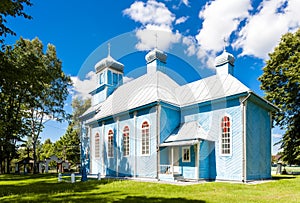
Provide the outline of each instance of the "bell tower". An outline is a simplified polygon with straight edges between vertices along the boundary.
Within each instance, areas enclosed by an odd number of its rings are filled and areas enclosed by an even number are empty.
[[[123,83],[124,65],[113,58],[111,57],[110,52],[110,44],[108,44],[108,56],[105,58],[101,60],[95,65],[95,69],[97,77],[97,80],[96,89],[89,93],[92,95],[92,105],[96,105],[102,102],[107,99],[108,96],[111,95],[114,90]]]

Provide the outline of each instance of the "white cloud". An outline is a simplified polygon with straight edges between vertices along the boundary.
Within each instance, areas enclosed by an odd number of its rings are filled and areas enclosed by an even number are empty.
[[[185,50],[185,54],[187,54],[189,56],[195,55],[197,51],[197,45],[195,41],[194,37],[190,36],[187,36],[182,38],[182,43],[186,45],[187,45],[188,48]]]
[[[173,33],[173,27],[172,25],[175,20],[175,15],[171,12],[169,10],[164,3],[158,2],[154,0],[150,0],[145,3],[140,1],[134,2],[131,6],[123,11],[124,14],[128,16],[135,21],[140,23],[143,25],[136,30],[136,35],[140,42],[135,46],[139,50],[148,50],[156,47],[163,50],[167,50],[171,45],[171,44],[179,41],[181,36],[177,31]]]
[[[299,16],[300,0],[264,0],[259,7],[259,12],[252,16],[247,20],[247,24],[242,29],[239,34],[239,38],[234,44],[234,48],[242,48],[242,55],[252,55],[259,58],[265,59],[268,57],[268,53],[273,51],[274,47],[279,43],[281,36],[285,33],[289,31],[294,31],[299,28],[300,24],[300,14]]]
[[[175,19],[175,15],[170,12],[167,7],[163,3],[157,2],[154,0],[150,0],[145,3],[140,1],[138,1],[134,2],[130,7],[130,8],[124,10],[123,13],[128,16],[135,21],[138,22],[142,23],[144,25],[150,24],[159,25],[165,25],[170,26]]]
[[[199,32],[196,38],[203,49],[208,52],[217,52],[222,50],[224,45],[224,38],[228,41],[231,34],[236,31],[241,21],[249,16],[248,10],[251,9],[251,0],[216,0],[206,4],[204,8],[200,11],[199,16],[203,21],[202,28]]]
[[[189,17],[187,16],[183,16],[181,17],[177,19],[176,19],[175,23],[176,25],[179,24],[186,22],[186,19],[187,21]]]
[[[178,43],[181,37],[181,34],[177,32],[173,33],[170,29],[160,26],[152,25],[148,25],[144,28],[139,29],[136,31],[136,35],[139,40],[139,43],[135,46],[139,50],[149,50],[155,47],[162,50],[166,50],[170,47],[172,43]]]
[[[71,78],[73,82],[73,96],[76,97],[80,97],[84,99],[89,98],[92,96],[88,93],[95,89],[95,87],[97,83],[97,77],[94,71],[90,71],[86,76],[84,80],[82,80],[77,77],[71,77]]]

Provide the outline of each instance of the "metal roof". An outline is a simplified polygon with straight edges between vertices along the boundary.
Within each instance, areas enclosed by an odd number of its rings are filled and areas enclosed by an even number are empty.
[[[251,91],[251,90],[230,74],[226,75],[216,75],[206,78],[181,86],[167,75],[159,71],[150,74],[146,74],[127,83],[118,87],[105,101],[88,110],[84,115],[97,110],[97,114],[87,122],[91,122],[124,112],[158,101],[162,101],[181,107],[221,98],[242,93]]]
[[[230,74],[226,75],[216,75],[196,81],[182,86],[176,89],[177,98],[180,98],[180,106],[187,106],[193,104],[199,103],[216,99],[251,91],[251,90]]]

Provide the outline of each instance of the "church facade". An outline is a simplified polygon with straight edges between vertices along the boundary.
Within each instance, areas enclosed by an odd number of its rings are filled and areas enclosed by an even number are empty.
[[[271,135],[272,121],[271,112],[278,110],[274,106],[256,94],[234,77],[234,57],[225,51],[215,59],[216,74],[181,86],[164,72],[167,60],[167,54],[155,48],[146,55],[147,73],[129,82],[123,84],[124,65],[109,56],[96,63],[95,68],[98,80],[92,93],[92,107],[85,112],[81,117],[82,128],[81,132],[81,162],[82,168],[91,174],[99,174],[103,177],[124,177],[149,178],[172,181],[177,180],[198,180],[202,179],[213,180],[247,181],[271,178]]]

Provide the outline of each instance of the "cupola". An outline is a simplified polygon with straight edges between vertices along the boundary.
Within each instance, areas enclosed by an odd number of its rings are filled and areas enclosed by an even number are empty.
[[[229,74],[233,75],[234,71],[234,63],[235,59],[233,55],[229,53],[224,49],[223,53],[220,55],[216,57],[215,61],[216,73],[219,75]]]
[[[147,65],[147,73],[152,73],[158,71],[158,70],[164,72],[166,62],[167,58],[167,55],[162,51],[155,48],[155,49],[149,52],[145,57]]]

